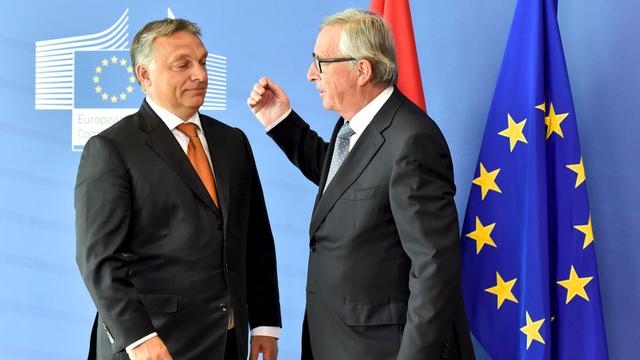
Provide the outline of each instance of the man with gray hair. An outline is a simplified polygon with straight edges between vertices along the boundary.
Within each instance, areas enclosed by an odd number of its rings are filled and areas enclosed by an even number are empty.
[[[307,178],[319,186],[318,193],[310,223],[310,249],[308,269],[306,314],[303,326],[303,359],[329,360],[374,359],[465,359],[473,357],[460,289],[460,246],[452,162],[445,139],[434,122],[396,88],[397,70],[392,32],[382,18],[369,12],[346,10],[325,20],[318,35],[307,77],[317,88],[325,108],[341,115],[328,144],[294,112],[284,91],[269,78],[263,77],[254,85],[247,102],[270,136]]]
[[[207,51],[201,41],[199,28],[193,23],[180,19],[167,19],[148,23],[135,36],[131,49],[132,66],[146,96],[139,110],[89,140],[84,149],[78,171],[75,195],[77,241],[77,262],[84,281],[97,308],[97,314],[93,329],[89,359],[179,360],[225,359],[238,360],[247,358],[248,326],[251,330],[251,359],[256,360],[261,352],[265,360],[275,360],[281,323],[274,246],[260,182],[249,143],[243,132],[197,112],[204,100],[208,82],[206,63]]]

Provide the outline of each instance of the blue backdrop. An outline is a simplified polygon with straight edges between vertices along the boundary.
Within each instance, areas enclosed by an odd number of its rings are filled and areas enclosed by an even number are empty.
[[[169,7],[176,16],[190,19],[202,25],[205,45],[213,55],[218,84],[205,113],[245,130],[253,146],[276,239],[284,325],[280,348],[280,359],[297,359],[303,306],[307,245],[307,226],[316,189],[281,154],[246,107],[245,100],[254,82],[262,75],[269,75],[290,94],[294,108],[326,137],[337,117],[323,110],[316,91],[304,78],[321,18],[349,7],[368,8],[369,0],[304,2],[289,0],[259,1],[108,1],[14,1],[4,5],[0,18],[5,30],[0,35],[0,101],[3,109],[0,121],[0,359],[81,359],[86,353],[94,308],[75,265],[73,190],[79,155],[82,139],[108,118],[77,118],[77,111],[83,103],[79,85],[84,80],[69,56],[69,38],[101,33],[122,19],[119,26],[97,38],[116,49],[127,49],[136,31],[148,21],[166,16]],[[640,336],[637,327],[640,317],[637,305],[640,301],[640,244],[634,231],[640,222],[639,168],[635,157],[640,155],[637,103],[640,99],[640,41],[638,36],[640,4],[632,0],[587,1],[560,0],[559,21],[573,93],[588,183],[610,357],[616,359],[635,358]],[[480,143],[516,0],[461,1],[415,0],[411,2],[416,40],[428,109],[443,130],[452,151],[458,188],[457,205],[462,219],[479,150]],[[53,57],[36,60],[36,48]],[[52,76],[51,69],[58,69],[63,76]],[[137,85],[131,97],[140,96]]]

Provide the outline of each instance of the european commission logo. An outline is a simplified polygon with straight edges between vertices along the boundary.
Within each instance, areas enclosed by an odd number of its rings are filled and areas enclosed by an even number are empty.
[[[35,110],[71,110],[72,130],[72,150],[80,152],[89,138],[105,129],[124,117],[137,111],[144,96],[137,83],[129,55],[129,9],[126,9],[120,18],[108,29],[96,34],[40,41],[35,43]],[[226,110],[227,84],[227,60],[224,56],[209,54],[207,60],[207,68],[209,83],[202,110]],[[168,17],[175,18],[172,11],[168,8]]]

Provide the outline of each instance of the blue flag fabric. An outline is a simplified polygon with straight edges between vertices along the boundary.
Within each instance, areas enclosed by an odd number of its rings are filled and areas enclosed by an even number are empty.
[[[136,80],[134,70],[130,63],[129,51],[125,50],[94,50],[92,51],[76,51],[75,55],[74,90],[74,108],[130,108],[137,109],[145,96],[140,90]]]
[[[576,119],[557,21],[557,3],[553,0],[518,0],[485,131],[462,231],[463,259],[463,288],[467,313],[473,334],[493,359],[608,359],[608,354],[602,312],[591,218],[588,203],[584,165],[579,143]]]

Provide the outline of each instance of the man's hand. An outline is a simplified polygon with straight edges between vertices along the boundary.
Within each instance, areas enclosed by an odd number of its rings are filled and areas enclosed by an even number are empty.
[[[250,360],[257,360],[259,353],[263,353],[263,360],[276,360],[278,351],[277,344],[277,339],[269,336],[252,336],[250,343]]]
[[[262,77],[254,86],[247,100],[248,106],[265,128],[267,128],[286,113],[291,108],[289,99],[282,89],[270,79],[266,77]]]
[[[131,350],[128,354],[131,360],[173,360],[167,348],[158,335],[149,339]]]

